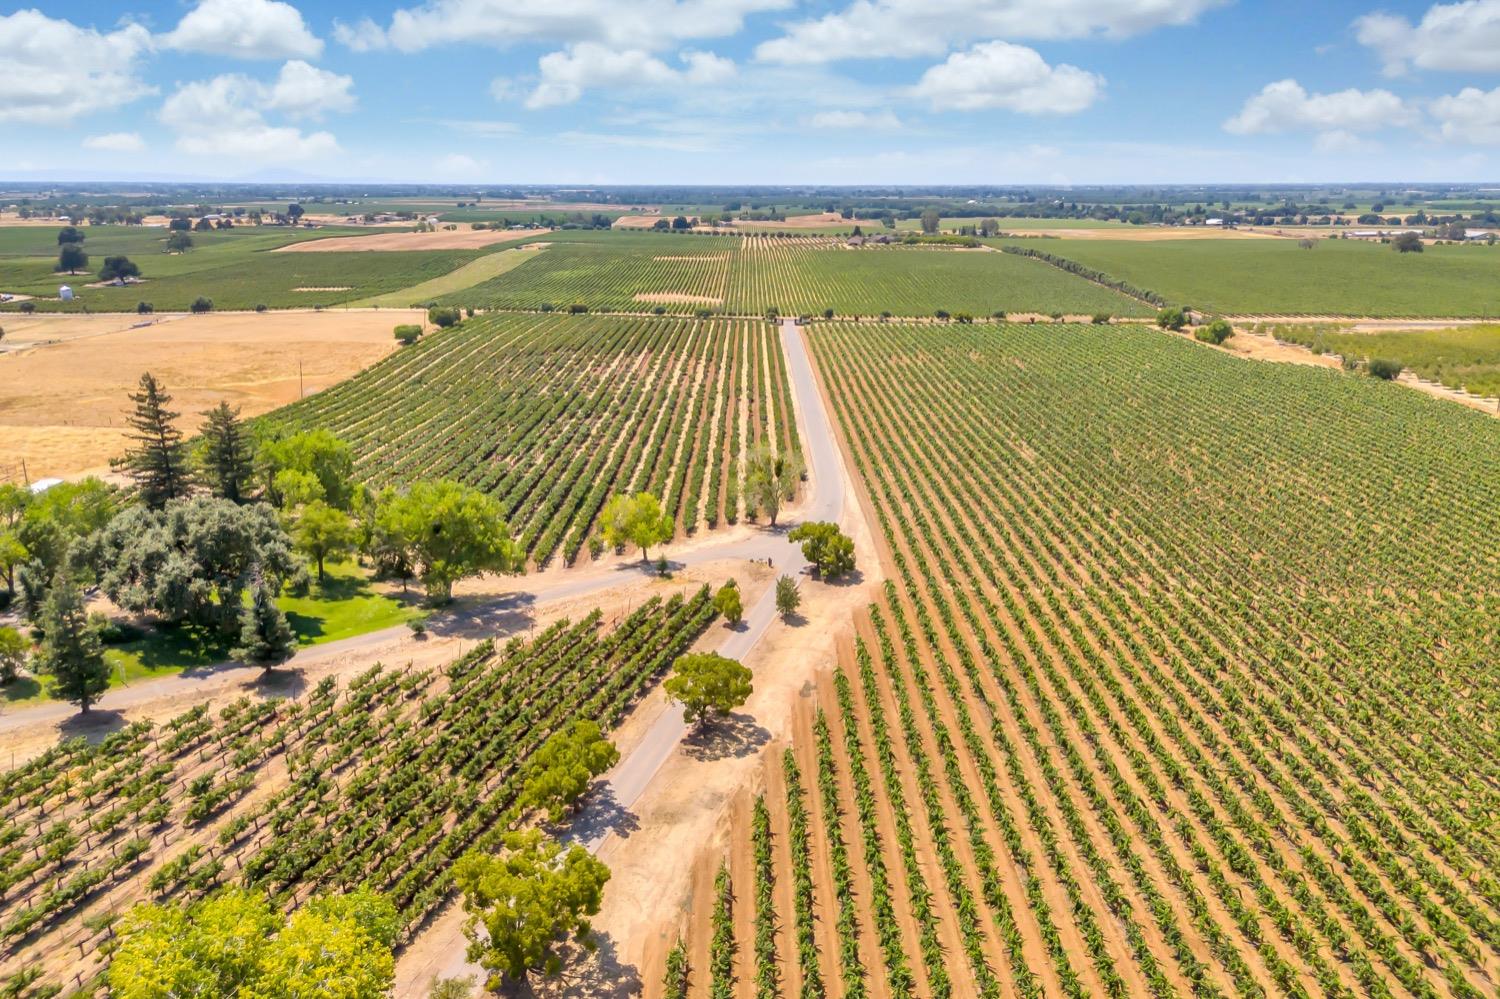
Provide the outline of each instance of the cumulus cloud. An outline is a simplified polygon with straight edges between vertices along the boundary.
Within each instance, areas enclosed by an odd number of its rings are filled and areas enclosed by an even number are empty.
[[[131,24],[109,33],[79,27],[66,20],[50,18],[34,8],[0,17],[0,122],[20,122],[40,124],[65,123],[87,113],[112,109],[155,92],[136,76],[138,60],[153,47],[145,28]]]
[[[964,110],[1004,109],[1032,115],[1077,113],[1093,104],[1105,85],[1102,77],[1070,65],[1050,66],[1034,49],[1001,41],[990,41],[951,55],[946,61],[928,69],[910,92],[912,96],[929,101],[935,110]]]
[[[1096,36],[1127,37],[1160,27],[1190,24],[1206,10],[1222,5],[1228,0],[952,0],[938,5],[926,0],[856,0],[843,10],[788,25],[783,36],[762,43],[755,52],[760,60],[787,63],[813,63],[855,58],[932,56],[944,53],[953,45],[991,38],[1061,39]]]
[[[1353,135],[1413,124],[1417,117],[1416,111],[1403,99],[1384,89],[1363,91],[1352,88],[1328,94],[1310,94],[1293,78],[1270,83],[1246,101],[1240,112],[1223,123],[1225,130],[1240,135],[1266,134],[1293,131],[1312,131]]]
[[[1455,3],[1433,5],[1416,25],[1404,17],[1386,13],[1375,13],[1356,19],[1354,28],[1357,40],[1381,56],[1387,76],[1403,75],[1410,66],[1432,70],[1500,72],[1500,0],[1465,0]]]
[[[1500,88],[1487,91],[1468,86],[1457,94],[1440,97],[1432,102],[1430,110],[1441,135],[1448,141],[1476,145],[1500,145]]]
[[[325,113],[350,110],[354,105],[350,78],[318,69],[298,60],[286,63],[275,80],[266,84],[242,74],[227,74],[181,85],[164,103],[157,117],[177,134],[177,148],[190,154],[271,162],[294,162],[324,157],[339,151],[335,137],[327,131],[305,133],[292,125],[272,125],[265,116],[272,112],[290,119],[317,118]]]
[[[165,47],[185,51],[219,54],[241,59],[316,58],[322,51],[324,43],[310,32],[298,8],[278,0],[202,0],[199,4],[182,19],[174,30],[161,36],[160,41]]]
[[[145,144],[140,135],[132,132],[116,132],[86,137],[82,143],[84,148],[101,151],[124,152],[138,152],[144,150]]]
[[[794,0],[635,0],[627,5],[607,0],[554,0],[545,4],[532,0],[429,0],[419,6],[395,10],[386,29],[367,17],[352,25],[336,25],[335,38],[357,52],[390,47],[405,51],[415,51],[446,43],[476,43],[504,46],[525,42],[598,43],[621,49],[661,50],[689,40],[727,36],[739,32],[748,13],[786,9]]]
[[[689,51],[681,53],[681,68],[675,67],[641,49],[616,50],[595,42],[583,42],[543,56],[538,63],[540,81],[525,101],[527,107],[537,109],[573,103],[591,88],[646,89],[672,87],[685,84],[703,86],[721,83],[735,75],[735,67],[732,61],[707,52]]]
[[[872,112],[853,110],[831,110],[814,114],[806,120],[809,126],[819,129],[848,129],[895,130],[901,128],[901,121],[895,114],[889,111]]]

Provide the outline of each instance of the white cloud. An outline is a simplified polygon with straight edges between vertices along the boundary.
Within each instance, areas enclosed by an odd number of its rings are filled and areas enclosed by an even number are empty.
[[[785,35],[762,43],[755,52],[760,60],[789,63],[812,63],[855,58],[934,56],[946,52],[951,46],[980,39],[1003,38],[1061,39],[1096,36],[1127,37],[1160,27],[1190,24],[1204,11],[1221,5],[1228,0],[950,0],[939,5],[926,0],[856,0],[841,11],[787,25]]]
[[[85,137],[82,143],[83,147],[92,150],[120,152],[136,152],[144,150],[145,144],[140,135],[132,132],[117,132]]]
[[[35,8],[0,17],[0,122],[65,123],[87,113],[112,109],[155,92],[136,76],[137,60],[152,48],[150,34],[138,25],[128,25],[107,34],[48,17]]]
[[[1454,142],[1476,145],[1500,145],[1500,88],[1484,91],[1474,87],[1466,87],[1457,94],[1440,97],[1431,103],[1430,110],[1444,139]]]
[[[1362,137],[1344,129],[1335,129],[1319,133],[1315,141],[1315,147],[1320,152],[1337,154],[1368,153],[1378,152],[1382,148],[1379,143]]]
[[[1417,118],[1415,110],[1398,96],[1384,89],[1364,91],[1352,88],[1330,94],[1310,94],[1293,78],[1270,83],[1246,101],[1240,112],[1223,123],[1225,131],[1242,135],[1265,134],[1293,131],[1313,131],[1353,135],[1413,124]],[[1337,144],[1336,137],[1327,141]]]
[[[509,77],[495,77],[490,84],[489,89],[492,99],[498,102],[505,102],[516,97],[518,93],[517,83]]]
[[[491,138],[516,134],[519,130],[519,126],[513,122],[493,120],[440,119],[436,122],[453,130],[483,137]]]
[[[1385,13],[1375,13],[1356,19],[1354,25],[1357,41],[1380,54],[1387,75],[1403,75],[1411,64],[1422,69],[1457,71],[1500,72],[1500,0],[1464,0],[1456,3],[1433,5],[1415,26],[1406,17]]]
[[[928,69],[910,92],[912,96],[929,101],[934,109],[968,111],[999,108],[1026,114],[1072,114],[1089,107],[1098,97],[1105,83],[1102,77],[1070,65],[1050,66],[1034,49],[1001,41],[991,41],[974,46],[968,51],[952,53],[946,61]]]
[[[616,50],[594,42],[584,42],[570,46],[565,50],[546,54],[537,62],[541,80],[525,101],[527,108],[537,109],[573,103],[590,88],[611,88],[617,90],[661,89],[683,85],[706,86],[721,83],[735,75],[735,67],[732,61],[707,52],[689,51],[681,53],[682,69],[672,67],[659,58],[639,49]]]
[[[350,110],[354,105],[350,78],[320,70],[294,60],[284,65],[276,80],[268,84],[241,74],[228,74],[179,86],[165,101],[157,117],[178,134],[177,148],[189,154],[276,163],[295,162],[330,156],[340,150],[334,136],[326,131],[305,133],[294,126],[270,124],[265,114],[278,113],[290,119],[315,118],[326,112]]]
[[[900,128],[902,123],[896,115],[889,111],[872,112],[844,110],[831,110],[813,114],[806,122],[811,128],[824,129],[896,130]]]
[[[451,153],[442,157],[433,164],[434,177],[445,180],[471,180],[480,179],[487,169],[487,165],[467,155],[459,153]]]
[[[527,42],[598,43],[622,49],[662,50],[688,40],[733,35],[739,31],[747,14],[789,8],[793,0],[635,0],[627,4],[604,0],[428,0],[420,6],[395,10],[387,29],[366,18],[352,26],[336,25],[335,38],[357,52],[389,47],[413,52],[446,43],[475,43],[504,46]]]
[[[182,19],[174,30],[160,37],[161,43],[168,48],[248,59],[316,58],[322,52],[323,42],[311,33],[297,8],[277,0],[202,0],[199,4]]]

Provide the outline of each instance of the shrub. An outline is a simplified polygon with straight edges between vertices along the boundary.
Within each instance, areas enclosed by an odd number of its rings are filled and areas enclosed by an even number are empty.
[[[1111,322],[1112,316],[1110,313],[1097,313],[1092,316],[1091,323],[1097,325],[1106,325]]]
[[[665,307],[661,305],[657,305],[652,309],[652,313],[659,316],[664,315],[666,311]]]
[[[155,311],[153,306],[150,302],[140,301],[136,307],[136,313],[142,315],[151,314]]]
[[[19,306],[20,313],[29,314],[34,313],[36,309],[35,303],[31,301],[24,301]]]
[[[255,307],[254,311],[257,313],[263,313],[267,311],[268,307],[263,303],[258,303]]]
[[[1216,318],[1211,322],[1196,329],[1194,335],[1199,341],[1216,345],[1220,345],[1232,335],[1233,329],[1229,322],[1221,318]]]
[[[939,320],[948,320],[950,317],[950,313],[942,309],[937,309],[934,314],[935,318]]]
[[[448,308],[432,307],[429,311],[428,316],[429,322],[440,328],[448,328],[457,324],[460,320],[459,310],[455,308]]]
[[[540,311],[544,313],[549,313],[555,310],[555,304],[548,302],[543,302],[540,307]]]
[[[834,318],[835,312],[832,308],[826,308],[823,312],[823,319],[830,319]]]
[[[1186,318],[1181,308],[1162,308],[1158,313],[1156,319],[1157,324],[1160,328],[1178,331],[1182,329],[1186,323]]]
[[[1371,376],[1384,380],[1393,380],[1399,376],[1404,369],[1404,365],[1400,362],[1389,358],[1372,358],[1367,363],[1367,371]]]
[[[213,307],[213,303],[211,299],[203,296],[199,296],[193,302],[190,307],[191,312],[195,314],[202,314],[212,311]]]
[[[581,303],[574,303],[568,307],[568,312],[571,314],[586,314],[589,310],[589,306]]]
[[[420,325],[414,324],[402,324],[394,327],[394,338],[404,345],[408,345],[417,341],[421,335],[422,329]]]
[[[1398,252],[1403,254],[1412,252],[1419,253],[1423,252],[1424,246],[1419,234],[1412,232],[1406,232],[1395,237],[1392,244]]]

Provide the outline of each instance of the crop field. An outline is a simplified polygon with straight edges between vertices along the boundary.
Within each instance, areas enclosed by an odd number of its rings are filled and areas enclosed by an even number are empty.
[[[1500,744],[1495,733],[1500,606],[1500,439],[1490,418],[1375,380],[1323,369],[1255,364],[1145,329],[1066,326],[881,327],[826,324],[809,336],[874,511],[892,576],[793,727],[793,748],[773,762],[748,821],[731,823],[731,861],[709,912],[694,912],[685,947],[696,995],[909,996],[1494,996],[1500,975]]]
[[[281,906],[291,908],[312,894],[371,885],[393,899],[405,937],[450,894],[450,866],[467,849],[492,849],[518,821],[519,770],[534,749],[553,732],[581,718],[611,725],[714,618],[707,586],[692,595],[650,600],[606,634],[598,611],[574,624],[559,622],[528,642],[516,638],[501,649],[488,641],[442,669],[372,667],[340,687],[332,677],[297,699],[239,701],[215,716],[198,707],[158,727],[137,722],[92,748],[82,738],[65,743],[0,778],[0,810],[5,827],[0,855],[0,971],[10,995],[30,994],[48,984],[72,988],[95,982],[108,961],[112,921],[137,899],[196,899],[219,885],[238,884],[265,891]]]
[[[1319,239],[1312,250],[1303,250],[1294,239],[1145,241],[1073,240],[1050,241],[1036,248],[1083,264],[1174,301],[1207,311],[1241,315],[1331,315],[1385,317],[1488,317],[1500,315],[1500,250],[1480,245],[1428,245],[1423,253],[1398,254],[1391,245],[1354,240]]]
[[[425,338],[343,383],[264,418],[271,427],[326,427],[355,448],[357,473],[374,485],[449,476],[497,496],[506,508],[509,523],[532,558],[542,564],[558,553],[571,565],[583,548],[609,495],[646,490],[662,498],[682,534],[739,519],[739,466],[751,445],[766,439],[779,449],[800,449],[777,330],[763,321],[525,315],[480,317]]]
[[[1297,343],[1319,352],[1331,352],[1359,359],[1382,358],[1396,360],[1423,378],[1486,397],[1500,397],[1500,326],[1484,325],[1449,328],[1369,332],[1358,331],[1336,324],[1261,323],[1256,331],[1274,335],[1276,339]]]

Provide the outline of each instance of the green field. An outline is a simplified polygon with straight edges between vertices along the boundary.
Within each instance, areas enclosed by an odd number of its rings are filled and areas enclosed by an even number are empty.
[[[440,298],[491,280],[527,262],[535,253],[542,252],[543,247],[532,245],[495,252],[470,261],[440,276],[400,290],[347,303],[350,308],[373,307],[403,307],[426,304]]]
[[[1423,378],[1486,397],[1500,397],[1500,325],[1469,326],[1435,330],[1356,332],[1340,325],[1258,324],[1257,331],[1272,334],[1278,339],[1302,344],[1319,353],[1329,352],[1358,359],[1384,358],[1397,361]]]
[[[1311,250],[1301,249],[1295,239],[1228,239],[1216,240],[1120,241],[1048,241],[1046,252],[1073,260],[1196,309],[1243,315],[1338,315],[1384,317],[1500,317],[1500,249],[1473,245],[1429,245],[1422,254],[1400,254],[1387,244],[1321,238]]]

